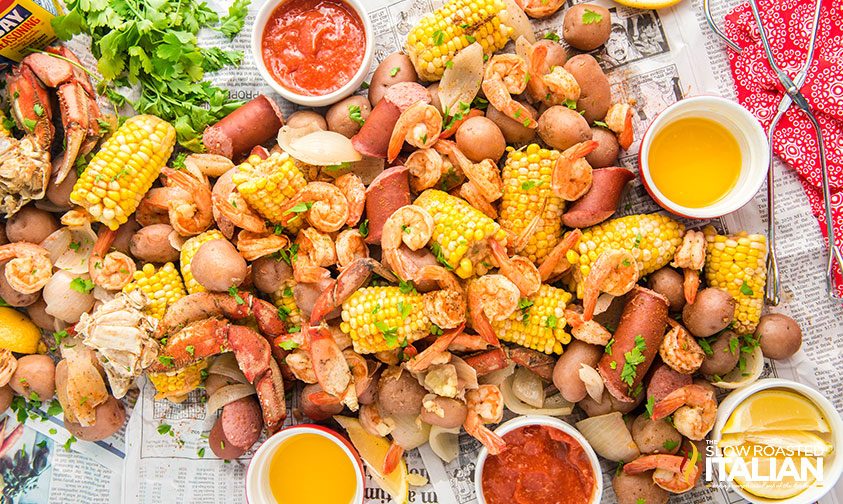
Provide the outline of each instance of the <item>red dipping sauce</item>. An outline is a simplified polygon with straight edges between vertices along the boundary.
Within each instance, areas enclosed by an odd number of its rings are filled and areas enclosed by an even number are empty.
[[[315,96],[328,94],[340,88],[351,80],[360,68],[364,57],[366,37],[361,19],[353,8],[341,0],[286,0],[274,9],[263,32],[261,43],[262,57],[269,72],[278,83],[297,94]]]
[[[483,493],[487,504],[586,504],[590,502],[596,487],[595,475],[587,454],[580,443],[568,434],[552,427],[540,425],[531,425],[516,429],[503,435],[507,448],[502,454],[488,456],[483,467],[482,480]]]

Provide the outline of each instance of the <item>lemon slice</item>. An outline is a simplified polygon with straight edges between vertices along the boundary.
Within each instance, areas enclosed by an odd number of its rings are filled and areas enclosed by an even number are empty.
[[[383,490],[390,494],[397,504],[404,504],[408,503],[409,489],[408,471],[405,461],[401,460],[397,468],[387,475],[383,475],[382,468],[390,443],[384,438],[372,435],[362,428],[358,420],[354,418],[343,416],[334,416],[334,418],[347,432],[351,441],[368,467],[370,476]]]
[[[36,353],[39,349],[41,333],[37,326],[27,317],[22,313],[9,307],[0,307],[0,348],[5,349],[18,353],[31,354]]]
[[[770,389],[754,394],[738,405],[725,424],[722,433],[759,432],[773,430],[804,430],[825,433],[830,431],[828,423],[819,410],[811,401],[799,394],[789,391]]]
[[[658,9],[672,6],[680,2],[682,0],[614,0],[618,3],[625,6],[641,9]]]
[[[782,473],[782,468],[788,457],[764,457],[748,455],[741,456],[736,447],[728,447],[724,449],[724,456],[743,459],[748,471],[752,471],[752,464],[756,464],[755,474],[759,477],[754,479],[752,474],[748,476],[742,471],[735,471],[734,463],[726,462],[726,468],[734,477],[734,482],[748,492],[760,497],[771,499],[786,499],[799,494],[815,483],[815,477],[807,470],[807,478],[803,480],[795,478],[791,475]],[[802,457],[815,465],[817,457]],[[798,472],[800,465],[799,458],[793,458]],[[747,453],[752,454],[752,444],[746,444],[749,449]]]

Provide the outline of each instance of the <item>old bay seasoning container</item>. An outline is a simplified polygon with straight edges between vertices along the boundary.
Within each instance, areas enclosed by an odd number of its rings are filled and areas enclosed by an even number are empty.
[[[0,0],[0,70],[5,69],[7,65],[18,62],[29,53],[26,48],[41,49],[57,38],[51,24],[51,20],[56,16],[64,14],[58,0]]]

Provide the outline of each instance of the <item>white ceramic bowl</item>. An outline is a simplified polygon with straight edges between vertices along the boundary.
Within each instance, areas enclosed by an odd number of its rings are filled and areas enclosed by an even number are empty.
[[[644,135],[639,149],[639,171],[645,187],[651,196],[660,206],[673,213],[684,217],[706,219],[714,218],[736,211],[751,200],[761,187],[766,177],[769,163],[769,148],[765,132],[758,120],[745,108],[733,101],[715,96],[698,96],[681,100],[668,107],[653,120]],[[655,136],[668,124],[687,117],[702,117],[718,122],[728,130],[737,140],[742,155],[740,175],[734,187],[722,199],[711,205],[700,208],[693,208],[680,205],[668,199],[653,182],[648,161],[650,147]]]
[[[587,504],[596,504],[600,503],[603,491],[603,479],[598,457],[588,442],[576,428],[564,421],[554,417],[538,415],[527,415],[514,418],[498,426],[494,432],[501,436],[519,428],[532,425],[548,426],[559,430],[569,435],[581,444],[590,461],[592,470],[595,476],[595,487],[591,501]],[[475,494],[479,504],[486,504],[482,486],[482,474],[486,459],[489,454],[486,448],[482,446],[475,467],[474,480]]]
[[[759,380],[752,384],[732,392],[719,404],[716,421],[712,433],[712,438],[717,454],[721,454],[718,444],[721,438],[724,425],[737,406],[752,395],[760,391],[774,388],[794,391],[804,396],[813,402],[823,414],[831,427],[834,450],[831,455],[825,457],[823,461],[823,486],[814,485],[794,497],[787,499],[768,499],[756,496],[745,491],[736,484],[730,483],[731,488],[741,497],[754,504],[808,504],[816,502],[836,485],[843,472],[843,456],[840,452],[843,448],[843,421],[831,402],[815,389],[803,384],[788,380],[775,378]]]
[[[306,433],[319,435],[331,441],[343,450],[353,465],[357,482],[355,496],[350,504],[363,504],[365,492],[365,480],[363,464],[356,451],[349,441],[334,431],[318,425],[310,424],[303,424],[283,429],[266,440],[259,448],[253,457],[248,467],[245,480],[246,488],[246,500],[248,504],[273,504],[277,502],[273,496],[270,488],[268,474],[270,461],[277,447],[292,437]]]
[[[259,10],[252,28],[251,43],[252,54],[256,65],[262,77],[270,87],[287,100],[307,107],[317,107],[330,105],[350,95],[361,86],[366,77],[371,66],[374,55],[374,31],[365,6],[365,0],[341,0],[356,11],[361,20],[366,40],[364,56],[360,67],[350,81],[340,88],[328,94],[316,96],[308,96],[299,94],[286,88],[276,81],[267,69],[262,56],[261,41],[266,24],[273,11],[286,0],[267,0]]]

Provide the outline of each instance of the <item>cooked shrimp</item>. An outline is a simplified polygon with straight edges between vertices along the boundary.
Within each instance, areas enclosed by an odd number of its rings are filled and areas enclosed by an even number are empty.
[[[593,315],[600,292],[605,292],[613,296],[620,296],[630,291],[635,285],[638,280],[639,274],[638,265],[635,259],[629,251],[613,250],[607,250],[599,255],[593,264],[584,282],[583,309],[583,321],[591,320]]]
[[[564,0],[527,0],[524,2],[518,2],[522,7],[525,13],[529,16],[533,18],[539,19],[551,16],[559,10],[564,3]]]
[[[346,226],[355,226],[360,219],[365,209],[366,188],[361,179],[356,173],[347,173],[335,179],[335,184],[346,198],[349,210],[348,218],[346,222]]]
[[[267,232],[266,220],[250,207],[244,198],[240,195],[231,179],[232,174],[237,169],[232,169],[222,175],[214,184],[212,192],[213,214],[218,226],[225,236],[229,238],[233,236],[234,226],[239,227],[254,233],[263,234]]]
[[[598,146],[598,142],[589,140],[574,145],[561,153],[557,160],[552,173],[552,187],[554,194],[568,201],[574,201],[580,198],[590,189],[592,182],[592,167],[584,158]]]
[[[345,229],[337,235],[335,243],[337,262],[340,268],[344,268],[357,258],[369,257],[369,249],[361,233],[356,229]]]
[[[301,348],[297,348],[288,354],[285,358],[285,362],[290,370],[297,379],[305,383],[313,384],[318,382],[309,353],[305,350]]]
[[[52,276],[52,264],[49,251],[38,245],[26,242],[16,242],[0,246],[0,261],[9,261],[5,266],[5,277],[10,287],[21,294],[32,294],[43,288]]]
[[[156,224],[170,224],[168,212],[168,202],[174,189],[163,187],[155,187],[147,191],[139,203],[134,215],[137,222],[144,227]],[[66,225],[71,226],[66,220],[67,214],[62,217],[62,223]]]
[[[442,169],[444,162],[441,155],[435,149],[420,149],[411,153],[404,164],[408,168],[410,177],[410,186],[413,192],[419,193],[429,188],[435,187],[442,175]]]
[[[653,410],[652,420],[658,420],[664,418],[673,413],[673,424],[680,433],[689,439],[697,441],[704,439],[714,426],[717,412],[717,401],[713,391],[700,385],[690,384],[675,390],[657,402]]]
[[[399,248],[402,242],[412,250],[418,250],[427,245],[432,236],[434,224],[432,216],[422,207],[415,205],[406,205],[396,210],[389,216],[384,224],[382,232],[381,245],[384,250],[394,250]]]
[[[704,234],[700,231],[688,230],[684,234],[682,243],[676,252],[673,261],[671,265],[683,269],[684,278],[683,287],[685,299],[689,305],[694,303],[700,282],[699,275],[705,264],[705,259],[706,243]]]
[[[319,384],[326,393],[337,398],[351,410],[356,412],[358,405],[356,391],[348,364],[342,352],[326,327],[309,327],[307,333],[307,347],[315,375]]]
[[[114,251],[106,253],[115,239],[117,231],[101,226],[97,240],[88,259],[88,267],[91,280],[97,285],[107,290],[119,290],[132,281],[136,268],[134,260],[122,252]]]
[[[476,389],[466,391],[466,402],[468,413],[463,426],[467,433],[481,442],[488,450],[490,454],[497,455],[505,449],[506,443],[501,437],[484,426],[484,424],[501,422],[503,415],[503,400],[501,392],[497,386],[488,384],[482,384]]]
[[[507,116],[527,127],[532,129],[537,127],[537,122],[533,120],[529,110],[523,105],[512,98],[512,94],[519,94],[524,91],[528,78],[528,67],[526,61],[519,56],[512,54],[499,54],[491,57],[486,67],[482,84],[482,89],[486,97],[493,106]]]
[[[679,373],[690,375],[696,372],[700,367],[705,357],[705,353],[697,342],[695,338],[690,335],[686,329],[673,319],[668,319],[668,323],[672,326],[671,330],[666,334],[659,348],[659,353],[664,363]]]
[[[419,148],[428,148],[438,141],[442,126],[442,116],[437,108],[422,101],[418,101],[402,112],[392,132],[388,146],[388,162],[392,161],[398,156],[405,141],[412,146]]]
[[[567,252],[577,245],[583,233],[578,229],[574,229],[563,237],[554,247],[538,268],[542,281],[546,282],[553,277],[567,271],[571,266],[566,257]]]
[[[462,295],[464,290],[457,277],[451,272],[442,266],[436,265],[425,265],[417,270],[413,278],[413,282],[420,283],[426,281],[433,281],[437,283],[441,289],[452,290],[457,292]]]
[[[571,327],[571,335],[575,338],[586,343],[603,346],[607,345],[613,336],[604,326],[593,320],[583,320],[582,314],[578,311],[567,307],[564,311],[566,321]]]
[[[423,371],[432,365],[443,364],[450,361],[451,356],[448,350],[449,345],[462,333],[465,325],[461,325],[456,328],[446,331],[435,340],[432,344],[405,363],[404,366],[407,370],[414,373]]]
[[[697,464],[697,460],[693,460],[679,455],[662,454],[644,455],[624,465],[622,470],[628,474],[637,474],[648,471],[654,470],[653,479],[656,485],[669,492],[679,494],[686,492],[694,488],[701,473],[700,468]]]
[[[383,416],[377,403],[361,405],[358,414],[358,418],[363,429],[374,436],[385,437],[391,433],[395,427],[395,421],[389,417]]]
[[[469,181],[460,186],[459,193],[460,197],[466,200],[470,205],[479,210],[492,219],[497,221],[498,215],[497,211],[495,208],[480,192],[477,187],[473,182]]]
[[[491,325],[491,321],[501,321],[506,319],[517,310],[521,294],[517,286],[505,276],[498,274],[491,274],[482,276],[470,282],[468,286],[468,307],[473,329],[492,345],[499,345],[497,338]]]
[[[541,204],[538,206],[534,216],[524,227],[521,232],[517,234],[513,231],[503,228],[507,235],[507,249],[514,253],[520,252],[526,247],[530,239],[538,229],[539,224],[543,221],[541,217],[544,213],[545,207],[547,203],[547,198],[542,198]]]
[[[528,259],[522,256],[515,255],[511,257],[508,256],[505,248],[494,239],[490,239],[489,244],[493,259],[502,274],[517,286],[522,296],[527,297],[531,296],[538,292],[541,286],[541,276],[535,265]]]
[[[625,150],[629,148],[634,140],[633,121],[633,111],[631,107],[628,103],[616,103],[611,106],[608,111],[604,120],[608,128],[616,134],[620,147]]]
[[[446,329],[454,328],[465,322],[466,308],[466,299],[460,292],[453,290],[447,290],[443,289],[426,293],[423,296],[424,313],[427,315],[431,322],[441,328]]]
[[[172,198],[168,201],[168,207],[170,222],[174,229],[182,236],[193,236],[201,233],[210,227],[213,222],[212,193],[207,178],[200,180],[190,175],[185,171],[178,171],[164,166],[162,173],[166,178],[166,187],[181,189],[171,193]]]
[[[529,75],[528,90],[534,98],[549,106],[563,104],[570,100],[575,101],[579,99],[581,94],[581,89],[574,76],[563,67],[559,66],[550,67],[546,61],[548,49],[542,45],[536,45],[532,49],[529,60]]]
[[[337,259],[335,246],[329,235],[320,232],[314,228],[305,228],[298,233],[295,242],[298,246],[295,258],[292,262],[294,276],[297,282],[306,283],[315,283],[330,277],[330,272],[325,268],[336,263]]]
[[[284,224],[288,223],[300,217],[303,213],[292,210],[302,203],[309,204],[308,208],[304,214],[307,222],[315,228],[322,232],[328,233],[337,231],[343,227],[349,219],[350,210],[349,202],[339,187],[327,182],[316,181],[310,182],[293,197],[286,205],[286,211],[290,217]]]
[[[455,142],[448,140],[440,140],[434,147],[438,152],[448,155],[455,159],[465,175],[470,181],[474,183],[479,193],[489,202],[495,201],[502,196],[503,184],[501,177],[500,170],[492,160],[486,159],[478,163],[474,163],[465,156],[458,148]]]
[[[246,230],[241,230],[238,234],[236,247],[245,260],[250,261],[272,254],[290,246],[290,240],[286,235],[280,234],[259,234]]]

